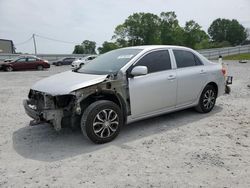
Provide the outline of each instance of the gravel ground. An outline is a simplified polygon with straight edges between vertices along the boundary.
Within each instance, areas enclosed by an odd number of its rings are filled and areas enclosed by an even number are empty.
[[[231,94],[222,96],[217,100],[217,104],[212,112],[208,114],[200,114],[191,109],[165,115],[124,126],[119,136],[113,142],[102,145],[96,145],[84,139],[80,132],[72,132],[69,128],[57,133],[49,126],[45,124],[32,127],[28,127],[30,119],[24,112],[22,101],[27,96],[30,86],[40,79],[68,69],[70,67],[53,67],[47,71],[0,72],[0,187],[132,187],[250,187],[250,90],[247,86],[250,82],[250,63],[242,64],[235,62],[227,62],[231,73],[234,77]]]

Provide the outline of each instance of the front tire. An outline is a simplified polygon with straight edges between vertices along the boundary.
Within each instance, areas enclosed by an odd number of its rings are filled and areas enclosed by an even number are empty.
[[[37,68],[37,70],[41,71],[42,69],[43,71],[43,66],[42,65],[38,65]]]
[[[99,144],[101,144],[106,143],[111,141],[118,135],[123,124],[123,118],[121,110],[118,105],[117,105],[111,101],[105,100],[101,100],[95,102],[88,106],[86,110],[84,112],[81,119],[81,129],[84,136],[88,138],[93,142]]]
[[[214,107],[215,103],[216,103],[217,93],[216,89],[211,85],[207,85],[202,92],[202,93],[199,100],[199,104],[195,107],[196,111],[200,112],[201,113],[207,113],[211,111]]]

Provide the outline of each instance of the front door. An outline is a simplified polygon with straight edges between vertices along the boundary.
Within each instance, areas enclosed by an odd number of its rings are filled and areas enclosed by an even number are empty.
[[[25,58],[21,58],[12,63],[15,70],[24,70],[26,65],[27,59],[28,58],[23,57]]]
[[[138,66],[146,66],[148,69],[148,74],[131,78],[128,79],[129,83],[129,88],[131,111],[131,117],[134,118],[153,114],[168,108],[175,107],[176,103],[176,91],[177,87],[176,74],[176,70],[172,70],[171,62],[168,50],[160,50],[158,51],[154,51],[147,54],[139,60],[136,64],[131,67],[129,71],[131,71],[133,67]]]

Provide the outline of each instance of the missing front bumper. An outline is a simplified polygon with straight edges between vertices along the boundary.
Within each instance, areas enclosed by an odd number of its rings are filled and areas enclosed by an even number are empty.
[[[51,123],[54,127],[54,129],[58,131],[61,130],[61,123],[63,115],[63,111],[59,109],[53,110],[46,110],[40,111],[42,112],[37,111],[35,106],[31,104],[29,100],[24,100],[23,103],[24,108],[27,115],[36,121],[46,121]]]

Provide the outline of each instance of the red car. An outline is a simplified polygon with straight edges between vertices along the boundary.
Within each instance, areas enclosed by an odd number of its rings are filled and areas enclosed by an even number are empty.
[[[2,68],[6,71],[21,70],[35,69],[39,70],[43,70],[45,68],[50,68],[50,63],[49,65],[48,61],[40,59],[41,58],[31,56],[33,57],[27,56],[29,57],[20,57],[10,62],[8,62],[4,64],[2,64]]]

